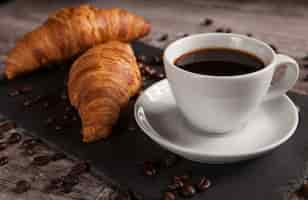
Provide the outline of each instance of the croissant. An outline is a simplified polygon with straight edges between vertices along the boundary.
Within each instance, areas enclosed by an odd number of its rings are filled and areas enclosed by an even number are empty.
[[[129,99],[137,93],[141,86],[141,75],[132,49],[128,44],[117,41],[112,41],[99,45],[90,49],[78,58],[73,64],[69,72],[68,87],[68,94],[70,102],[78,111],[81,118],[83,139],[84,142],[91,142],[109,136],[112,130],[113,125],[115,124],[119,116],[120,110],[127,105]]]
[[[61,62],[77,56],[95,45],[111,40],[118,40],[124,42],[129,42],[144,36],[150,31],[150,25],[141,17],[131,13],[123,9],[116,8],[110,9],[99,9],[89,5],[80,5],[82,6],[61,9],[57,12],[51,15],[44,24],[32,31],[24,35],[24,37],[17,41],[16,45],[8,54],[5,64],[6,65],[5,72],[7,78],[12,79],[17,76],[31,72],[43,66]]]

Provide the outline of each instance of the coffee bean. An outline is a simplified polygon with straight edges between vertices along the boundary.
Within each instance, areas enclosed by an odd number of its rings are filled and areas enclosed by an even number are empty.
[[[299,191],[298,191],[300,195],[306,198],[308,198],[308,182],[306,179],[300,188]]]
[[[60,131],[64,128],[62,126],[58,125],[56,125],[55,128],[56,131]]]
[[[69,116],[65,114],[64,116],[63,114],[63,120],[68,120],[69,118]]]
[[[42,142],[40,141],[42,140],[31,138],[29,139],[27,139],[22,142],[21,146],[22,148],[31,149],[36,145]]]
[[[166,41],[168,38],[169,37],[167,33],[163,34],[157,39],[157,40],[161,42]]]
[[[55,154],[51,156],[51,160],[54,161],[60,160],[66,158],[66,155],[63,153],[55,153]]]
[[[169,191],[175,191],[181,189],[184,185],[184,183],[183,182],[179,180],[179,181],[173,183],[168,185],[167,187]]]
[[[177,163],[179,159],[177,158],[179,157],[173,154],[171,154],[167,156],[163,161],[163,163],[164,167],[168,168],[172,167]]]
[[[194,186],[190,185],[183,185],[185,186],[181,188],[180,192],[181,196],[186,197],[193,197],[196,193],[196,188],[195,190]]]
[[[69,173],[70,175],[75,176],[88,172],[90,170],[90,166],[88,162],[82,161],[74,165],[71,169]]]
[[[157,174],[157,171],[154,166],[150,165],[146,165],[144,168],[144,174],[147,176],[153,176]]]
[[[27,85],[23,86],[20,90],[20,92],[24,94],[27,93],[31,92],[33,88],[32,87],[31,85]]]
[[[45,120],[44,124],[47,126],[49,126],[53,124],[55,120],[53,119],[55,118],[49,117]]]
[[[278,51],[277,47],[272,44],[269,44],[269,45],[274,51],[275,52],[277,53]]]
[[[44,166],[48,164],[51,160],[50,156],[44,155],[40,156],[38,156],[33,158],[32,164],[38,166]]]
[[[146,63],[147,59],[148,58],[144,55],[138,55],[137,58],[137,60],[143,62],[141,63]]]
[[[0,125],[0,132],[6,132],[12,129],[16,128],[16,124],[14,122],[8,121],[6,122],[5,122],[1,124]]]
[[[72,119],[72,121],[77,121],[78,119],[78,117],[77,116],[73,116]]]
[[[173,179],[174,184],[175,183],[181,181],[181,182],[185,182],[189,181],[190,177],[189,175],[185,174],[184,175],[178,176],[174,176]]]
[[[131,200],[143,200],[144,199],[142,195],[141,194],[134,191],[129,191],[129,194],[131,198]]]
[[[8,144],[15,144],[20,142],[22,137],[21,134],[17,133],[19,132],[15,132],[11,134],[7,141]]]
[[[181,38],[189,36],[189,33],[186,33],[180,32],[176,34],[177,39],[178,38]]]
[[[63,100],[67,100],[68,98],[68,97],[65,91],[61,94],[61,99]]]
[[[226,33],[232,33],[232,29],[231,28],[227,28],[223,31]]]
[[[63,177],[63,183],[64,185],[68,185],[73,186],[78,184],[79,183],[79,179],[78,176],[67,175]]]
[[[21,180],[17,182],[14,189],[13,190],[14,192],[20,194],[28,191],[31,187],[31,186],[28,181],[22,180]]]
[[[43,102],[43,106],[44,108],[48,108],[49,106],[49,102],[45,101],[47,102]]]
[[[9,144],[2,142],[0,142],[0,151],[2,151],[6,149],[8,145]]]
[[[29,99],[28,99],[24,101],[23,104],[25,107],[30,107],[32,103],[33,102]]]
[[[163,200],[175,200],[176,198],[175,194],[172,192],[165,192],[164,195]]]
[[[15,90],[10,91],[8,94],[9,96],[14,97],[19,95],[21,93],[19,91],[14,89]]]
[[[211,185],[211,183],[209,179],[205,177],[201,178],[201,179],[197,185],[197,189],[200,191],[204,191],[208,189]]]
[[[209,18],[206,18],[202,20],[200,24],[204,26],[209,26],[213,24],[213,20]]]
[[[7,156],[3,156],[1,157],[0,158],[0,167],[6,165],[8,163],[9,159]]]
[[[251,33],[247,33],[245,34],[249,37],[253,37],[253,34]]]
[[[222,28],[218,28],[214,31],[217,32],[224,32],[224,29]]]

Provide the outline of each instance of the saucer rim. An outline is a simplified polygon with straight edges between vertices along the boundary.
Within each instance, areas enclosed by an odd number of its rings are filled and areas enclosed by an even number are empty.
[[[153,84],[149,87],[139,96],[134,105],[134,116],[136,122],[143,132],[155,142],[168,150],[180,155],[184,154],[188,154],[195,157],[195,156],[202,157],[206,157],[210,163],[219,163],[224,163],[224,161],[217,161],[218,160],[225,160],[227,163],[229,159],[236,160],[240,160],[244,159],[243,157],[247,158],[252,157],[263,154],[272,150],[278,147],[282,144],[286,142],[291,136],[295,134],[295,131],[298,126],[299,122],[299,115],[298,110],[296,106],[292,100],[285,94],[281,96],[271,100],[271,101],[275,101],[276,99],[283,98],[288,102],[292,109],[293,116],[294,122],[291,129],[280,139],[274,142],[269,145],[263,147],[257,148],[255,150],[243,152],[242,153],[230,154],[222,155],[224,154],[205,153],[188,148],[179,146],[179,145],[162,137],[152,126],[150,122],[149,124],[152,130],[151,132],[145,129],[142,122],[140,122],[138,115],[137,117],[137,112],[140,107],[142,107],[141,101],[146,91],[151,90],[155,86],[165,84],[169,84],[168,79],[163,79]],[[213,162],[213,159],[216,160],[215,162]],[[148,117],[147,120],[149,123]]]

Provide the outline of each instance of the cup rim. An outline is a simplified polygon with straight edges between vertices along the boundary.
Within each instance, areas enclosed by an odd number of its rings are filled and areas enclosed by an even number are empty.
[[[176,70],[189,75],[201,78],[220,79],[231,79],[248,78],[252,76],[255,76],[264,72],[272,68],[275,58],[276,54],[272,48],[266,43],[260,40],[240,34],[230,33],[201,33],[197,34],[194,34],[174,41],[168,45],[165,49],[163,53],[163,58],[166,68],[166,64]],[[256,43],[258,43],[265,47],[271,53],[272,57],[271,61],[263,68],[254,72],[249,73],[240,75],[224,76],[220,76],[210,75],[200,74],[188,71],[180,68],[175,65],[174,62],[167,58],[166,53],[169,50],[175,45],[185,40],[189,40],[196,37],[209,37],[211,36],[232,37],[236,37],[241,38],[246,40],[250,40]]]

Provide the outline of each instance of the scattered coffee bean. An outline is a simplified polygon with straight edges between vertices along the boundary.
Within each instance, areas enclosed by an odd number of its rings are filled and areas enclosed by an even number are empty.
[[[193,197],[196,193],[196,190],[194,186],[190,185],[185,185],[181,188],[180,192],[181,196],[185,197],[185,198],[189,197]]]
[[[31,138],[29,139],[27,139],[22,142],[21,146],[22,148],[31,149],[36,145],[42,142],[40,141],[42,140]]]
[[[232,29],[231,28],[227,28],[223,31],[226,33],[232,33]]]
[[[148,58],[144,55],[138,55],[137,58],[137,60],[143,63],[146,63],[147,59]]]
[[[218,28],[214,31],[217,32],[224,32],[224,29],[222,28]]]
[[[1,123],[0,126],[0,132],[6,132],[12,129],[16,128],[16,124],[15,123],[11,121],[6,121],[8,122]]]
[[[72,118],[72,121],[77,121],[78,119],[78,117],[74,115]]]
[[[19,91],[14,89],[15,90],[10,91],[8,94],[9,96],[14,97],[19,95],[21,93]]]
[[[45,120],[44,124],[47,126],[49,126],[53,124],[55,120],[53,119],[55,118],[49,117]]]
[[[17,133],[19,132],[15,132],[13,133],[12,133],[9,137],[7,141],[8,144],[15,144],[20,142],[22,138],[21,134]]]
[[[63,130],[63,127],[59,125],[56,125],[55,128],[56,131],[60,131]]]
[[[176,191],[180,189],[184,186],[184,183],[183,182],[179,180],[179,181],[173,183],[168,185],[167,187],[169,191]]]
[[[73,111],[73,107],[71,106],[66,106],[65,109],[65,113],[69,113]]]
[[[63,177],[63,185],[67,185],[72,186],[77,185],[79,183],[79,179],[78,176],[67,175]]]
[[[3,156],[1,157],[0,158],[0,167],[6,165],[8,163],[9,159],[7,156]]]
[[[143,171],[144,175],[149,176],[153,176],[157,174],[157,170],[154,162],[150,161],[145,161],[143,164]]]
[[[2,142],[0,142],[0,151],[2,151],[6,149],[8,145],[9,144]]]
[[[32,103],[32,101],[28,99],[24,101],[23,104],[25,107],[29,107]]]
[[[158,73],[157,77],[158,79],[162,79],[166,77],[165,76],[163,73]]]
[[[249,37],[253,37],[253,34],[251,33],[247,33],[245,34]]]
[[[173,181],[174,183],[179,182],[188,182],[190,178],[190,176],[186,174],[179,176],[175,176],[173,177]]]
[[[49,106],[49,102],[47,101],[45,102],[43,102],[43,106],[44,108],[48,108]]]
[[[63,153],[55,153],[55,154],[51,156],[51,160],[54,161],[60,160],[66,158],[66,155]]]
[[[41,155],[43,156],[38,156],[33,158],[32,164],[36,166],[44,166],[48,164],[51,160],[51,157],[46,155]]]
[[[178,161],[179,160],[178,156],[174,155],[175,154],[171,154],[167,156],[163,161],[163,166],[167,168],[173,167]]]
[[[161,42],[166,41],[168,38],[168,34],[166,33],[164,34],[162,34],[157,40]]]
[[[28,181],[22,180],[21,180],[17,182],[14,189],[13,190],[14,192],[20,194],[28,191],[31,187],[31,186]]]
[[[269,45],[274,51],[275,52],[277,53],[278,51],[277,47],[272,44],[269,44]]]
[[[69,175],[75,176],[88,172],[90,170],[90,166],[88,162],[82,161],[74,165],[71,169],[69,173]]]
[[[200,24],[204,26],[209,26],[213,24],[213,20],[209,18],[206,18],[202,20]]]
[[[27,85],[23,86],[20,90],[20,92],[24,94],[27,93],[31,92],[33,88],[32,87],[31,85]]]
[[[65,91],[63,93],[62,91],[61,98],[63,100],[67,100],[68,98],[68,97]]]
[[[181,38],[189,36],[189,33],[186,33],[180,32],[176,34],[177,39],[178,38]]]
[[[205,177],[201,178],[201,179],[197,185],[197,189],[200,191],[204,191],[208,189],[211,185],[211,183],[209,179]]]
[[[143,200],[144,199],[142,195],[141,194],[134,191],[129,191],[129,194],[132,200]]]
[[[304,182],[298,192],[299,192],[300,195],[306,198],[308,198],[308,181],[304,181]]]
[[[176,198],[175,194],[172,192],[165,192],[164,195],[163,200],[175,200]]]

